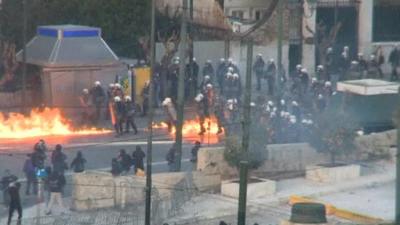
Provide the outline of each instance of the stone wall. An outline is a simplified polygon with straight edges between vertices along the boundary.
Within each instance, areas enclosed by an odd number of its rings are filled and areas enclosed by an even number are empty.
[[[294,143],[292,144],[280,144],[268,145],[264,152],[264,156],[266,160],[256,172],[274,172],[297,171],[305,170],[306,166],[319,164],[329,162],[329,155],[327,154],[318,152],[307,143]],[[356,148],[353,153],[342,157],[343,158],[338,157],[338,160],[350,162],[354,160],[363,160],[370,159],[371,155],[378,157],[392,157],[390,149],[391,147],[396,145],[397,138],[396,137],[397,133],[394,129],[389,131],[356,137],[355,144]],[[223,157],[224,147],[216,147],[214,148],[203,148],[199,151],[198,156],[197,170],[205,173],[206,174],[221,174],[225,178],[237,175],[237,170],[229,166]]]
[[[262,172],[273,172],[296,171],[305,170],[306,165],[325,163],[328,159],[327,155],[318,152],[307,143],[295,143],[293,144],[284,144],[268,145],[264,152],[266,160],[263,164],[257,171]],[[197,170],[204,172],[206,174],[220,174],[226,177],[237,175],[237,170],[229,166],[225,160],[223,155],[224,149],[223,147],[218,147],[214,148],[203,148],[199,151],[197,167]]]
[[[145,188],[146,178],[135,176],[123,176],[113,177],[110,173],[102,172],[86,172],[73,175],[73,186],[72,203],[74,210],[89,210],[101,208],[115,207],[119,207],[123,208],[130,204],[140,204],[144,202],[145,198]],[[200,172],[186,173],[181,172],[177,173],[161,173],[152,175],[153,183],[154,198],[166,201],[174,199],[177,195],[182,196],[189,196],[196,192],[203,191],[219,191],[221,180],[219,175],[206,175]],[[159,203],[164,205],[164,203]]]

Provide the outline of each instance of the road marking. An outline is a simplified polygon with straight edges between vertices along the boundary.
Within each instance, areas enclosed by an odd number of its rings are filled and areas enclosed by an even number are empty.
[[[99,145],[106,146],[116,146],[135,145],[143,145],[147,144],[147,141],[124,141],[120,142],[102,143],[101,142],[83,143],[71,144],[65,145],[65,149],[66,148],[82,147]],[[152,141],[153,145],[157,145],[172,144],[175,142],[171,140],[161,140],[159,141]]]

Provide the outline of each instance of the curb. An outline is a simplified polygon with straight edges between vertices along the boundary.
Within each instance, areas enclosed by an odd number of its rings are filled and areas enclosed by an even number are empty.
[[[326,208],[327,215],[332,215],[337,217],[355,222],[362,223],[380,223],[385,221],[383,219],[370,216],[354,212],[344,209],[337,208],[334,206],[330,204],[319,201],[314,199],[301,196],[294,195],[289,197],[289,204],[292,205],[296,203],[306,202],[313,203],[317,203],[324,204]]]

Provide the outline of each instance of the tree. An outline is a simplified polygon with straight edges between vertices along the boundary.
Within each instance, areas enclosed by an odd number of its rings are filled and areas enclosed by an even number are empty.
[[[357,129],[357,124],[354,123],[352,118],[343,112],[336,112],[335,110],[331,110],[325,112],[317,117],[312,132],[310,144],[314,147],[319,151],[324,152],[330,154],[330,163],[335,166],[336,160],[338,156],[349,153],[355,149],[354,140],[357,135],[356,133]]]

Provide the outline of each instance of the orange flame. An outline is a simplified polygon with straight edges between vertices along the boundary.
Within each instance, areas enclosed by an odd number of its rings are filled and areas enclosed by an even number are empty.
[[[95,128],[87,128],[78,130],[74,130],[71,125],[66,119],[62,117],[60,110],[55,108],[56,109],[45,108],[42,112],[36,109],[31,111],[29,116],[25,116],[21,114],[17,113],[9,113],[7,117],[4,114],[0,113],[0,139],[18,139],[56,135],[64,136],[67,135],[84,135],[99,134],[110,133],[110,130],[99,130]]]
[[[204,123],[204,127],[206,131],[203,135],[199,135],[201,129],[200,125],[199,120],[190,120],[184,121],[182,131],[182,135],[185,141],[189,141],[191,142],[196,141],[200,141],[205,143],[214,144],[219,143],[220,139],[220,135],[224,135],[224,130],[222,127],[222,133],[218,134],[218,125],[217,121],[215,117],[211,117],[206,119]],[[156,123],[151,126],[155,129],[167,129],[168,125],[163,122],[156,124]],[[176,129],[177,128],[173,127],[170,132],[170,137],[175,137]]]

